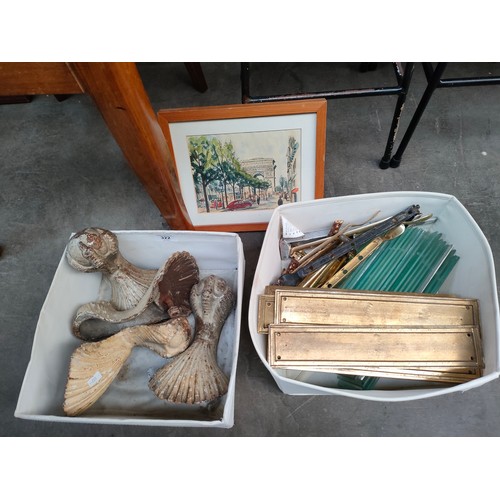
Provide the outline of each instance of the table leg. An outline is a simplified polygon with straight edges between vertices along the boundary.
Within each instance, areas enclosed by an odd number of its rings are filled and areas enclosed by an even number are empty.
[[[183,201],[176,174],[174,161],[152,107],[136,66],[134,63],[80,63],[67,63],[83,90],[93,98],[110,130],[125,156],[171,229],[193,229]]]
[[[396,137],[398,130],[401,117],[414,69],[414,63],[406,63],[406,64],[402,81],[402,90],[399,94],[392,122],[384,155],[379,164],[380,169],[387,169],[390,165],[391,156]]]
[[[407,146],[432,96],[434,91],[438,87],[442,75],[448,63],[438,63],[432,75],[408,127],[395,154],[390,161],[390,167],[397,168],[400,164],[402,157]]]

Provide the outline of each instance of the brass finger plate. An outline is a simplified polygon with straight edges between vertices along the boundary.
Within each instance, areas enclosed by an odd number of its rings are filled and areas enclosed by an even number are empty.
[[[439,328],[426,329],[410,328],[350,328],[315,325],[269,325],[268,361],[273,368],[292,368],[296,366],[329,367],[333,366],[360,367],[402,367],[406,368],[417,367],[469,367],[476,368],[482,364],[482,358],[479,362],[474,337],[478,335],[477,329],[473,327]]]
[[[406,294],[390,292],[366,292],[339,290],[304,290],[293,287],[283,288],[268,286],[265,295],[259,296],[258,305],[257,332],[268,333],[268,325],[281,323],[365,325],[427,325],[431,326],[442,325],[470,325],[477,326],[479,322],[478,302],[474,299],[462,299],[454,296],[421,294]],[[278,308],[276,308],[276,296],[278,300]]]
[[[258,298],[258,308],[257,329],[258,333],[268,333],[268,328],[269,324],[275,323],[274,318],[275,300],[273,295],[260,295]]]
[[[264,295],[258,296],[258,308],[257,329],[258,333],[268,333],[268,325],[276,322],[274,318],[275,304],[275,299],[274,294],[277,289],[284,290],[296,290],[298,287],[280,287],[276,285],[266,285]]]
[[[316,371],[356,376],[380,377],[396,379],[400,379],[417,380],[431,382],[436,382],[450,384],[457,384],[464,383],[477,378],[481,376],[480,372],[470,370],[472,373],[462,374],[456,374],[453,372],[449,372],[438,370],[420,369],[416,368],[412,369],[390,369],[386,367],[385,369],[350,367],[341,366],[339,367],[323,367],[312,370],[309,365],[304,367],[293,367],[294,370],[307,371]]]
[[[433,327],[441,325],[451,326],[478,325],[479,321],[477,300],[420,294],[403,294],[383,292],[366,292],[330,290],[309,290],[305,289],[287,290],[276,289],[275,294],[275,307],[274,320],[275,324],[289,323],[300,324],[342,325],[373,326],[380,325],[391,326],[412,325]]]

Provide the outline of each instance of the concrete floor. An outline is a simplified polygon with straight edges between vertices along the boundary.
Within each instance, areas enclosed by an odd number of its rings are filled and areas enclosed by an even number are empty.
[[[0,298],[0,434],[4,436],[500,436],[500,381],[494,381],[470,391],[410,402],[380,403],[341,397],[289,396],[282,394],[256,354],[249,335],[245,306],[243,313],[236,385],[235,426],[230,429],[214,429],[65,424],[14,419],[14,410],[29,359],[37,318],[70,233],[90,225],[118,229],[162,229],[164,220],[127,163],[89,96],[73,96],[61,103],[51,96],[37,96],[30,104],[0,105],[0,244],[3,248],[0,264],[2,291]],[[497,263],[500,256],[498,221],[500,202],[500,87],[437,89],[398,169],[379,170],[378,162],[384,150],[396,98],[389,96],[328,101],[325,197],[395,190],[414,190],[444,192],[456,196],[478,222],[490,244]],[[209,90],[202,94],[193,89],[182,63],[143,63],[138,66],[154,109],[240,103],[239,63],[203,64]],[[258,94],[363,87],[394,84],[391,64],[380,64],[375,72],[359,73],[357,63],[315,64],[254,64],[252,92]],[[247,303],[264,232],[241,233],[246,259],[245,303]],[[450,64],[446,77],[500,74],[500,64],[475,63],[471,64]],[[418,64],[402,121],[400,139],[426,85],[422,69]]]

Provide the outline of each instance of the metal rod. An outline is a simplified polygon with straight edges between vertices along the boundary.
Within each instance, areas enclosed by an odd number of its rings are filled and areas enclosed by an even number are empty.
[[[249,84],[250,74],[249,63],[241,63],[240,68],[240,76],[242,91],[242,103],[245,103],[249,102],[249,93],[250,95]]]
[[[422,64],[427,81],[429,83],[432,77],[434,70],[434,69],[431,63],[425,62],[422,63]]]
[[[496,85],[500,84],[500,76],[486,76],[482,77],[472,77],[454,78],[440,79],[437,88],[444,88],[468,86]],[[428,84],[431,80],[433,75],[434,69],[431,63],[422,63]]]
[[[402,113],[405,103],[414,68],[414,63],[412,62],[406,64],[402,82],[402,89],[399,95],[396,105],[393,118],[391,125],[384,155],[379,164],[380,169],[387,169],[390,165],[391,156],[399,126]]]
[[[305,99],[323,98],[328,99],[333,99],[359,97],[386,96],[387,95],[398,95],[403,91],[402,82],[403,79],[401,63],[393,63],[398,86],[381,87],[357,89],[348,89],[328,91],[308,92],[273,95],[251,96],[250,91],[250,63],[241,63],[240,72],[240,77],[242,89],[242,103],[253,103],[283,101],[291,101]]]
[[[394,87],[369,88],[361,89],[352,89],[332,91],[308,92],[291,94],[287,94],[268,96],[261,96],[255,97],[247,96],[245,102],[250,103],[282,101],[289,101],[305,99],[323,98],[328,99],[381,96],[392,95],[396,95],[401,92],[402,88],[398,86]]]
[[[432,96],[434,91],[439,84],[442,75],[448,63],[438,63],[430,81],[427,86],[425,91],[413,116],[411,121],[395,154],[390,161],[390,166],[394,168],[398,167],[400,163],[405,150]]]
[[[457,87],[464,86],[475,86],[492,85],[496,85],[500,84],[500,77],[496,76],[486,76],[484,77],[475,77],[448,79],[444,79],[440,80],[438,87],[441,88]]]
[[[404,70],[401,62],[396,62],[392,64],[395,71],[396,78],[398,83],[398,85],[402,86],[403,78],[404,74]]]

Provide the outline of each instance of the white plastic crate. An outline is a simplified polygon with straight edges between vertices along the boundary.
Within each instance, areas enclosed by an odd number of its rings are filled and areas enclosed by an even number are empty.
[[[275,210],[268,226],[254,277],[249,306],[249,328],[252,340],[259,356],[283,393],[294,395],[340,395],[370,400],[385,401],[400,401],[423,398],[459,391],[465,391],[482,385],[498,377],[500,364],[500,322],[494,263],[490,247],[482,231],[469,213],[455,197],[446,194],[425,192],[387,192],[338,197],[284,205]],[[279,250],[281,215],[301,230],[307,232],[324,229],[331,226],[334,220],[341,219],[350,223],[361,223],[378,210],[380,219],[393,215],[413,204],[420,205],[422,214],[432,213],[438,220],[427,229],[441,232],[445,240],[453,245],[460,260],[439,292],[453,294],[466,298],[477,298],[479,302],[481,331],[483,341],[485,368],[482,377],[460,385],[441,387],[432,386],[423,382],[415,382],[381,379],[374,390],[350,390],[337,388],[337,378],[335,374],[271,368],[267,361],[267,335],[257,333],[258,296],[264,293],[265,286],[275,281],[282,272]]]
[[[15,413],[16,418],[65,422],[144,425],[155,426],[232,427],[234,420],[235,381],[240,329],[245,265],[241,240],[238,235],[231,233],[176,231],[114,231],[118,238],[120,251],[127,260],[141,268],[158,269],[176,251],[188,251],[197,261],[201,278],[213,273],[228,282],[237,296],[236,306],[227,319],[220,336],[217,357],[219,364],[229,379],[228,393],[209,411],[204,405],[179,405],[159,400],[147,386],[150,375],[165,364],[165,360],[147,348],[135,348],[118,376],[105,393],[88,411],[77,417],[67,417],[63,411],[64,393],[71,354],[82,342],[71,334],[71,323],[78,306],[98,299],[102,273],[81,273],[72,268],[63,254],[41,311],[35,334],[30,362],[26,372]]]

